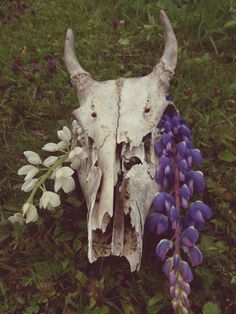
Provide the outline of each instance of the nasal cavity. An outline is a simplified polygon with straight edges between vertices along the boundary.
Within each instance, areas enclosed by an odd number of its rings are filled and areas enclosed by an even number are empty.
[[[126,170],[130,170],[134,165],[138,164],[142,164],[141,160],[137,157],[135,156],[133,156],[128,159],[124,161],[124,166]]]

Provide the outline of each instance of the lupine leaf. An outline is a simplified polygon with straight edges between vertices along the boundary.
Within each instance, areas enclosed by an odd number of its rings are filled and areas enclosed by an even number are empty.
[[[216,303],[210,302],[206,303],[203,307],[203,314],[220,314],[221,312],[221,311],[219,307]]]

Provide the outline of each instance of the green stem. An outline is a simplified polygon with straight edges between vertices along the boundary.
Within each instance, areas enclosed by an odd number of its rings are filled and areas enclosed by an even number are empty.
[[[57,161],[51,166],[50,166],[45,174],[41,176],[35,185],[29,197],[26,202],[27,203],[32,203],[33,201],[34,196],[38,189],[52,173],[52,172],[66,160],[69,154],[70,153],[67,153],[59,157]]]

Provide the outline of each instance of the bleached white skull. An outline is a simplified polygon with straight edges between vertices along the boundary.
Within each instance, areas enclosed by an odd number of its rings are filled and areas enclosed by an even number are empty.
[[[90,262],[95,261],[98,257],[111,255],[124,256],[128,259],[132,271],[140,269],[144,226],[145,220],[152,203],[155,194],[159,189],[154,177],[157,166],[157,160],[153,146],[156,135],[156,127],[162,115],[168,104],[166,100],[166,93],[177,63],[177,41],[172,27],[164,11],[160,11],[160,22],[164,30],[165,40],[165,46],[163,55],[151,73],[143,77],[137,78],[120,78],[113,80],[98,82],[92,79],[89,73],[82,68],[77,59],[74,52],[74,39],[72,30],[67,31],[65,43],[65,64],[71,76],[71,80],[77,91],[80,107],[74,111],[73,115],[81,127],[78,143],[86,150],[88,157],[81,161],[78,171],[79,180],[86,200],[88,211],[88,257]]]

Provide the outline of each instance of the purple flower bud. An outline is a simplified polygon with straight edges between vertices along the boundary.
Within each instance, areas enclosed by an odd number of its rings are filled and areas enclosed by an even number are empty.
[[[172,286],[170,288],[170,296],[173,298],[175,298],[175,288],[176,287]]]
[[[183,208],[188,208],[188,201],[190,198],[191,193],[190,190],[186,184],[185,184],[180,188],[179,192],[181,201]]]
[[[192,136],[190,129],[185,125],[183,123],[179,128],[179,135],[183,137],[181,138],[188,138],[190,141]]]
[[[172,206],[169,212],[169,218],[172,223],[172,229],[176,229],[177,223],[179,219],[179,211],[176,207]]]
[[[158,244],[156,248],[156,254],[163,260],[165,259],[166,255],[170,248],[172,248],[173,244],[172,241],[170,241],[166,239],[162,239]]]
[[[170,272],[169,279],[170,286],[174,286],[176,282],[177,277],[175,271],[173,270]]]
[[[174,202],[175,202],[173,197],[169,194],[165,192],[161,192],[156,195],[153,202],[153,206],[155,210],[159,211],[163,211],[165,208],[167,211],[167,213],[172,205],[173,207]]]
[[[159,140],[155,142],[154,147],[157,154],[161,155],[163,152],[165,148],[165,147],[161,140]]]
[[[178,302],[177,300],[176,302],[175,298],[173,301],[172,299],[172,306],[175,311],[177,310],[179,305]],[[173,296],[173,298],[174,298],[174,297]]]
[[[158,234],[164,233],[167,230],[168,226],[168,218],[165,216],[161,214],[154,214],[149,217],[148,216],[147,222],[147,226],[150,231],[151,232],[155,232]]]
[[[192,203],[189,209],[189,213],[192,218],[193,219],[197,222],[203,223],[204,225],[204,217],[208,218],[207,219],[211,218],[212,214],[212,212],[210,208],[204,203],[201,201],[197,201],[193,203]]]
[[[156,171],[155,175],[155,179],[158,184],[162,184],[163,178],[164,180],[165,172],[164,174],[164,169],[160,169]]]
[[[169,134],[165,133],[163,135],[162,133],[161,139],[166,148],[167,151],[171,151],[172,147],[172,143],[171,136]]]
[[[193,189],[198,193],[203,191],[205,187],[205,181],[202,172],[198,171],[190,171],[187,176],[187,184],[189,187],[191,192],[192,188]]]
[[[190,286],[187,282],[183,282],[182,286],[181,287],[182,291],[183,289],[187,295],[189,295],[191,290],[190,287]]]
[[[199,237],[199,235],[196,229],[192,226],[183,231],[181,235],[181,241],[184,246],[188,247],[192,247],[197,241]]]
[[[190,282],[193,280],[193,275],[191,270],[187,262],[183,261],[181,261],[180,266],[180,270],[182,277],[184,281],[189,283]]]
[[[202,263],[203,261],[203,256],[200,250],[195,246],[188,248],[188,256],[190,260],[193,267],[198,265]]]
[[[172,268],[173,268],[173,257],[171,257],[167,259],[164,264],[162,269],[163,271],[166,275],[167,276],[169,276],[170,273]]]
[[[171,171],[173,174],[173,169],[172,162],[170,158],[166,156],[162,156],[159,161],[159,165],[161,169],[165,169],[164,170],[165,175],[169,174]]]
[[[179,270],[180,262],[180,256],[177,254],[175,254],[173,258],[173,267],[175,271]]]
[[[196,165],[197,165],[201,164],[202,160],[202,156],[200,150],[196,149],[188,149],[186,153],[186,159],[189,167],[191,167],[192,163],[192,159]]]
[[[185,153],[187,145],[185,141],[181,141],[183,142],[178,143],[176,147],[177,154],[176,155],[177,160],[180,161],[183,157]]]

